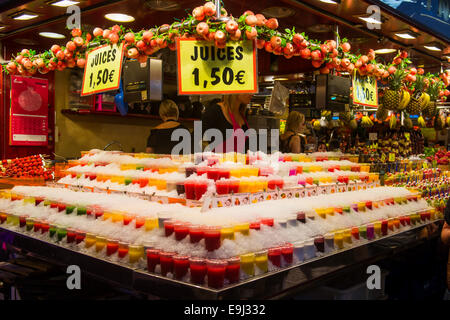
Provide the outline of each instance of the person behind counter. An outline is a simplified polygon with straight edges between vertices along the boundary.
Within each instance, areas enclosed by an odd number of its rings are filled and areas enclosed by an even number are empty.
[[[234,133],[237,129],[242,129],[244,132],[250,128],[245,117],[245,111],[252,98],[252,94],[234,94],[232,95],[224,95],[222,101],[209,105],[206,109],[202,116],[202,129],[204,134],[207,129],[218,129],[221,133],[223,138],[222,151],[232,151],[234,150],[226,150],[226,129],[232,129]],[[235,138],[234,151],[243,152],[248,149],[248,145],[246,142],[245,150],[238,150],[238,143],[236,143],[236,135]]]
[[[168,99],[161,102],[159,110],[159,114],[163,122],[154,128],[150,130],[150,134],[147,141],[146,153],[165,154],[170,154],[174,146],[180,142],[176,141],[171,141],[171,137],[173,132],[177,129],[188,129],[178,122],[179,115],[179,111],[177,106],[174,101]]]
[[[300,133],[305,129],[305,117],[302,113],[295,111],[290,112],[286,122],[286,128],[284,133],[280,137],[280,144],[281,152],[286,153],[303,153],[305,148],[306,142],[306,137]]]

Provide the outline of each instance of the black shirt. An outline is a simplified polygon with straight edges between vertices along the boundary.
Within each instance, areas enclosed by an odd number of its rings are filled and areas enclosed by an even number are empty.
[[[445,220],[449,226],[450,224],[450,201],[448,201],[446,207],[444,211],[444,216]]]
[[[226,140],[226,130],[229,129],[233,130],[234,129],[232,124],[230,124],[224,115],[221,106],[217,104],[212,105],[208,106],[202,116],[202,130],[204,135],[205,131],[212,128],[217,129],[221,132],[225,142]],[[241,128],[244,132],[249,129],[245,123]],[[246,143],[246,151],[248,148],[248,143]]]
[[[171,154],[172,150],[174,146],[182,141],[171,141],[172,133],[177,129],[184,129],[189,130],[181,124],[177,126],[172,128],[162,129],[157,129],[157,128],[150,130],[150,134],[147,140],[147,147],[153,148],[153,153],[158,154]],[[172,119],[168,121],[173,121]]]

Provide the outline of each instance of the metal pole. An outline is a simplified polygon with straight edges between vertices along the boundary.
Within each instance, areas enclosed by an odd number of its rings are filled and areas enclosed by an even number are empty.
[[[215,0],[216,10],[216,19],[219,19],[221,16],[221,5],[220,0]]]

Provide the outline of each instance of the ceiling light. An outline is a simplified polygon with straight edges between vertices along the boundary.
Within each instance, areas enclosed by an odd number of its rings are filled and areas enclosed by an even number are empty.
[[[401,31],[394,33],[397,37],[399,37],[403,39],[408,39],[408,40],[412,39],[416,39],[419,35],[418,34],[408,30],[404,30],[406,31]]]
[[[283,77],[275,77],[277,78],[273,78],[273,80],[278,81],[282,81],[289,80],[289,78]]]
[[[111,13],[105,15],[105,18],[112,21],[125,23],[126,22],[131,22],[135,21],[135,18],[129,15],[118,13]]]
[[[373,24],[382,24],[382,22],[371,17],[357,17],[360,19],[368,23]]]
[[[392,53],[397,51],[396,49],[385,48],[381,49],[375,50],[375,53],[378,54],[387,54]]]
[[[15,13],[11,15],[12,18],[16,20],[28,20],[33,19],[39,16],[38,14],[33,13],[24,11],[20,11],[20,12]]]
[[[340,3],[340,0],[339,1],[338,3],[338,0],[318,0],[321,2],[329,4],[336,4]]]
[[[0,30],[4,29],[5,27],[6,29],[6,26],[0,25]]]
[[[43,37],[57,39],[63,39],[66,37],[62,34],[51,32],[40,32],[39,35]]]
[[[438,43],[430,43],[422,46],[428,50],[433,51],[442,51],[442,48],[440,44]]]
[[[52,1],[48,3],[49,5],[61,7],[67,7],[81,3],[79,1],[61,0],[59,1]]]

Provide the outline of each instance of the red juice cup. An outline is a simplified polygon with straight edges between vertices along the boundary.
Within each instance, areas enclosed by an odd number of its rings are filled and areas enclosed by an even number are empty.
[[[203,195],[204,194],[205,194],[208,188],[208,184],[207,181],[197,181],[195,185],[195,200],[200,200]]]
[[[195,199],[195,181],[193,180],[188,180],[184,182],[184,186],[185,190],[186,199],[193,200]]]
[[[229,179],[230,177],[230,170],[228,169],[223,168],[219,169],[219,174],[218,179],[224,178],[225,179]]]
[[[50,226],[48,222],[46,221],[42,221],[41,224],[41,233],[43,234],[49,231]]]
[[[208,168],[206,167],[197,167],[196,170],[196,172],[199,177],[203,175],[203,174],[207,174],[208,170]]]
[[[281,267],[281,250],[278,246],[277,248],[270,248],[268,251],[268,260],[275,266],[279,268]]]
[[[36,219],[33,227],[34,228],[34,232],[38,232],[41,228],[41,221],[37,220]]]
[[[76,243],[78,244],[82,242],[82,240],[83,242],[86,236],[86,233],[82,231],[78,230],[76,232]]]
[[[252,221],[249,225],[249,229],[257,230],[261,230],[260,229],[261,222],[257,221],[253,222]]]
[[[67,228],[67,243],[71,243],[75,242],[76,237],[76,233],[77,234],[75,230],[70,228]]]
[[[273,227],[274,223],[274,219],[272,218],[261,218],[260,220],[261,224],[266,225],[272,227]]]
[[[133,215],[125,214],[123,216],[123,225],[128,225],[135,217]]]
[[[231,283],[235,283],[239,282],[240,276],[240,257],[233,257],[226,260],[228,264],[227,265],[225,275],[226,279]]]
[[[269,180],[268,183],[268,189],[271,190],[275,190],[277,185],[277,180]]]
[[[138,229],[145,225],[145,218],[141,217],[136,217],[135,220],[135,228]]]
[[[205,227],[204,230],[205,246],[208,251],[213,251],[219,248],[220,248],[221,242],[221,227],[211,226],[209,227]]]
[[[123,242],[119,242],[118,255],[121,259],[125,257],[128,253],[128,244]]]
[[[38,206],[41,202],[45,200],[45,198],[43,197],[35,197],[35,206]]]
[[[231,195],[231,193],[235,194],[239,193],[239,180],[237,180],[233,179],[228,181],[228,187],[229,189],[228,191]]]
[[[165,221],[164,222],[165,236],[167,237],[171,236],[174,231],[174,223],[177,221],[170,219]]]
[[[210,179],[214,180],[214,181],[218,180],[220,172],[220,169],[218,168],[208,168],[207,171],[207,178]]]
[[[225,274],[228,263],[226,260],[207,260],[207,268],[208,282],[208,286],[214,288],[219,288],[223,287],[224,284]]]
[[[103,216],[104,212],[101,208],[94,208],[93,212],[96,219],[101,218],[99,217]]]
[[[52,201],[50,204],[50,208],[54,209],[58,209],[58,203]]]
[[[173,224],[173,231],[175,234],[175,239],[178,241],[180,241],[184,239],[189,233],[189,223],[179,222]]]
[[[62,203],[59,203],[57,204],[58,212],[62,212],[62,211],[66,210],[66,204]]]
[[[26,219],[29,217],[26,215],[22,216],[19,216],[19,226],[22,228],[26,226]],[[5,221],[6,219],[6,214],[5,216]]]
[[[173,268],[175,279],[181,280],[188,273],[189,267],[189,258],[188,256],[180,255],[177,255],[173,256]]]
[[[146,253],[147,255],[147,263],[148,271],[151,272],[155,272],[155,268],[159,263],[160,265],[160,250],[158,249],[153,249],[147,249]]]
[[[190,278],[191,282],[195,284],[202,285],[204,282],[205,277],[207,273],[207,270],[206,259],[194,257],[189,259],[190,273]]]
[[[351,229],[351,233],[353,237],[357,240],[361,239],[360,238],[359,233],[359,229],[358,227],[354,227]]]
[[[140,188],[143,188],[147,186],[149,181],[147,178],[142,178],[138,179],[138,181]]]
[[[109,239],[108,238],[106,248],[106,252],[107,256],[110,256],[118,251],[119,247],[119,243],[117,240]]]
[[[383,236],[384,236],[388,234],[388,220],[382,220],[381,225],[381,231]]]
[[[289,243],[287,243],[281,247],[281,254],[283,258],[283,265],[288,265],[292,264],[293,260],[293,245]]]
[[[173,257],[177,254],[174,252],[160,252],[160,256],[161,274],[164,276],[168,275],[166,274],[168,273],[172,273],[173,271]]]
[[[190,225],[189,228],[189,232],[190,242],[193,243],[197,243],[202,239],[204,238],[204,227],[199,225]]]
[[[229,182],[225,180],[219,180],[215,182],[216,186],[216,191],[218,195],[222,195],[230,193],[229,192]]]

